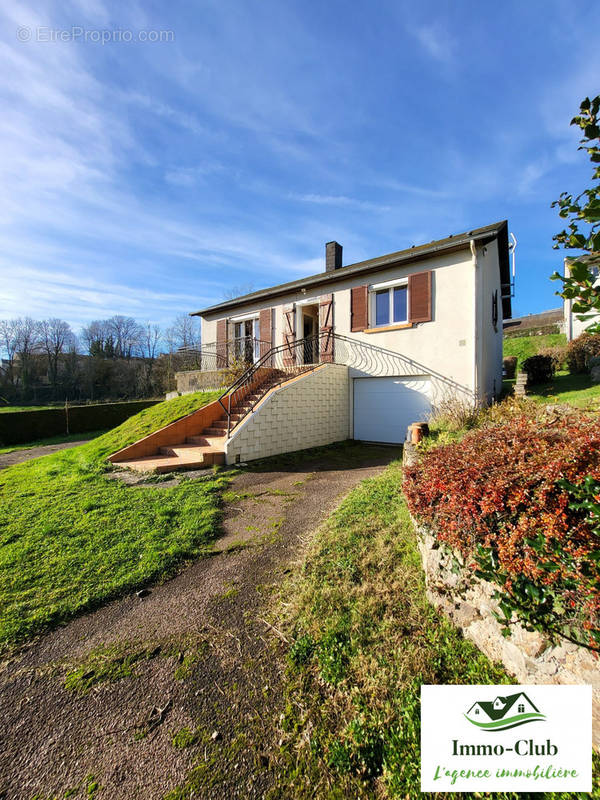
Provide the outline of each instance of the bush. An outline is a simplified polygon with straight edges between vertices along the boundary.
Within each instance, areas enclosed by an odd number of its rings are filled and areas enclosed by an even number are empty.
[[[563,369],[567,363],[568,351],[568,347],[565,345],[556,345],[541,349],[539,354],[545,356],[549,357],[552,361],[555,371]]]
[[[476,427],[479,421],[481,410],[471,401],[456,397],[448,397],[438,402],[434,411],[429,420],[429,425],[432,430],[442,430],[455,432]]]
[[[459,551],[478,575],[494,582],[500,587],[501,608],[507,625],[513,613],[528,627],[544,631],[554,636],[559,634],[600,650],[600,517],[598,499],[600,480],[600,422],[576,413],[535,417],[523,415],[467,433],[460,441],[429,451],[419,463],[405,470],[404,489],[411,512],[432,529],[439,539]]]
[[[510,356],[503,359],[503,367],[506,379],[511,379],[515,377],[516,368],[518,359],[517,356]]]
[[[540,354],[528,358],[523,362],[522,367],[528,376],[528,382],[531,384],[536,384],[549,382],[554,375],[555,367],[553,360],[550,356]]]
[[[585,332],[569,343],[567,357],[568,367],[571,374],[584,373],[589,370],[589,362],[592,357],[600,356],[600,334],[592,334]]]

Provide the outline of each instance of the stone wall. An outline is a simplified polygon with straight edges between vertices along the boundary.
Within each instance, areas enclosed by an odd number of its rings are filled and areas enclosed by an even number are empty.
[[[176,396],[200,391],[213,390],[221,388],[227,380],[228,372],[221,370],[206,371],[196,370],[175,372],[177,388]]]
[[[491,583],[471,577],[459,557],[440,544],[427,529],[415,525],[426,579],[427,595],[431,603],[446,614],[463,633],[469,639],[492,660],[502,662],[506,669],[522,684],[592,684],[593,696],[593,742],[596,750],[600,750],[600,660],[587,649],[565,641],[558,646],[552,646],[542,633],[526,631],[520,624],[511,625],[511,636],[505,639],[500,625],[493,616],[493,611],[499,611],[498,603],[492,598],[495,588]]]
[[[235,463],[236,459],[246,461],[333,443],[349,438],[349,383],[348,368],[342,365],[326,364],[313,371],[301,376],[275,390],[264,399],[250,416],[236,428],[227,446],[227,464]]]

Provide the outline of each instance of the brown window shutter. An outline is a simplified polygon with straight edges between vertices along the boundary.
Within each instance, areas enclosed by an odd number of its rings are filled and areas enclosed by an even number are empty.
[[[368,325],[368,294],[367,285],[354,287],[351,290],[351,331],[355,332],[364,330]]]
[[[408,276],[409,312],[409,322],[414,323],[431,321],[432,317],[432,271],[413,274]]]
[[[283,354],[283,362],[284,366],[293,366],[296,362],[296,351],[295,338],[296,340],[295,319],[296,315],[295,306],[284,307],[283,312],[283,342],[285,346]]]
[[[319,346],[320,362],[334,362],[333,313],[333,294],[330,294],[321,296],[319,306]]]
[[[272,347],[272,308],[266,308],[259,311],[259,328],[260,350],[260,357],[264,356]]]
[[[217,320],[216,331],[217,343],[216,341],[217,367],[228,367],[227,327],[228,319],[221,319]]]

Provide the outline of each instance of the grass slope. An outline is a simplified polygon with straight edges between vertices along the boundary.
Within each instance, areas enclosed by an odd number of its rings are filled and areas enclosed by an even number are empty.
[[[220,491],[229,481],[224,477],[184,481],[174,488],[129,487],[108,477],[107,455],[217,398],[217,391],[184,396],[144,410],[118,427],[81,446],[5,469],[0,474],[0,641],[0,645],[20,640],[52,624],[64,621],[77,613],[171,572],[181,560],[205,553],[218,528]]]
[[[428,604],[415,536],[401,492],[401,468],[395,463],[379,477],[366,481],[349,495],[316,536],[308,550],[301,572],[282,592],[286,610],[281,621],[293,642],[289,651],[285,712],[282,723],[282,745],[275,769],[278,784],[270,798],[415,798],[420,796],[420,684],[508,684],[512,681],[500,667],[494,665]],[[572,794],[505,794],[485,795],[505,798],[576,797]],[[482,797],[464,793],[463,798]]]
[[[542,349],[559,345],[566,345],[566,338],[565,334],[552,334],[506,338],[503,341],[503,357],[516,356],[518,360],[517,369],[520,369],[523,361],[529,357],[538,354]]]

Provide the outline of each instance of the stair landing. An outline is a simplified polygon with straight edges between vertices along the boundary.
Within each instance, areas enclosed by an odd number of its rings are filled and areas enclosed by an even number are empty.
[[[213,438],[213,444],[180,444],[161,447],[157,454],[139,458],[129,461],[118,462],[118,466],[141,472],[147,472],[164,473],[182,469],[196,469],[207,468],[213,465],[225,463],[225,453],[224,449],[225,437]],[[198,439],[202,437],[190,437]]]

